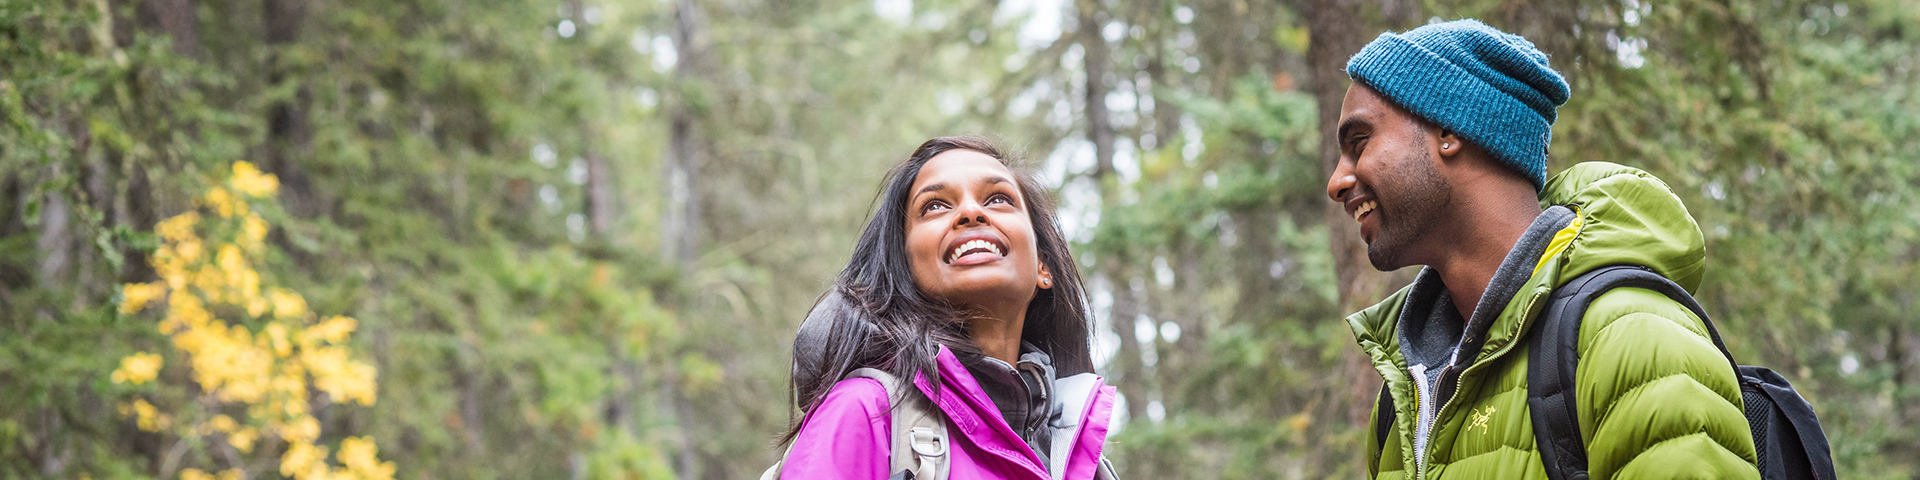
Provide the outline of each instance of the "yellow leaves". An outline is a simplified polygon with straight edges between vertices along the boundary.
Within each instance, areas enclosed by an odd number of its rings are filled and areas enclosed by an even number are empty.
[[[136,399],[131,402],[122,402],[117,409],[122,416],[130,416],[135,418],[137,427],[143,431],[156,432],[171,426],[171,417],[159,412],[157,408],[143,399]]]
[[[201,204],[213,210],[224,218],[231,217],[238,213],[247,213],[246,204],[242,201],[236,201],[227,190],[219,188],[212,188],[200,200]]]
[[[125,314],[137,313],[154,300],[163,296],[166,292],[166,286],[159,283],[148,283],[146,284],[127,284],[122,287],[123,299],[119,306],[120,313]]]
[[[217,269],[224,278],[224,286],[233,295],[226,299],[236,305],[248,306],[258,296],[260,289],[260,275],[248,265],[240,248],[232,244],[220,245],[216,260]],[[257,316],[253,309],[249,307],[249,313]],[[216,288],[209,291],[218,291]]]
[[[1301,435],[1312,424],[1313,418],[1309,413],[1303,412],[1292,416],[1287,419],[1286,423],[1289,429],[1296,435]]]
[[[200,223],[200,218],[197,212],[187,212],[157,223],[156,230],[161,236],[163,240],[170,243],[176,243],[197,238],[193,228]]]
[[[371,439],[364,437],[351,437],[343,440],[337,457],[356,478],[371,480],[391,480],[396,467],[390,462],[381,462],[376,458],[377,447]]]
[[[239,469],[230,469],[223,471],[216,476],[197,469],[188,468],[183,470],[180,475],[180,480],[241,480],[243,477],[243,471]]]
[[[114,383],[130,382],[136,385],[142,384],[155,378],[164,361],[159,355],[141,352],[122,359],[120,368],[112,372],[111,378]]]
[[[321,436],[321,425],[308,409],[312,390],[327,392],[337,402],[371,405],[375,400],[377,371],[371,364],[356,360],[347,344],[358,323],[346,316],[317,317],[305,299],[295,291],[270,285],[254,267],[254,257],[262,253],[271,224],[249,209],[249,200],[269,198],[277,192],[278,180],[241,161],[222,187],[211,188],[197,203],[215,215],[187,212],[160,222],[155,229],[162,242],[151,257],[159,282],[123,285],[120,312],[137,315],[164,298],[166,309],[156,326],[181,356],[201,397],[191,401],[205,419],[191,422],[182,413],[180,436],[224,436],[226,442],[242,453],[254,453],[256,445],[286,445],[260,451],[278,452],[282,475],[302,480],[362,479],[391,480],[394,464],[377,460],[377,448],[369,437],[354,437],[341,442],[338,470],[327,463],[328,448],[314,444]],[[163,357],[142,351],[122,359],[111,380],[139,384],[157,379]],[[156,432],[172,428],[174,420],[146,401],[137,399],[119,405],[120,414],[136,419],[140,429]],[[181,480],[226,480],[241,477],[241,470],[226,470],[217,475],[191,469],[182,471]],[[243,406],[247,415],[239,418],[214,413],[232,406]],[[265,323],[257,333],[246,326]]]
[[[231,432],[238,428],[238,424],[230,417],[226,415],[216,415],[204,425],[208,430],[219,432]]]
[[[304,317],[308,312],[306,303],[302,297],[290,291],[279,288],[274,288],[267,293],[275,316],[284,319],[294,319]]]
[[[279,471],[282,475],[301,479],[310,478],[317,473],[323,476],[328,469],[324,461],[328,453],[326,447],[313,445],[305,442],[294,442],[282,457]]]
[[[364,405],[373,404],[375,392],[375,371],[368,365],[350,361],[347,357],[347,349],[339,347],[322,347],[311,349],[305,349],[301,355],[301,363],[307,366],[317,388],[328,393],[341,402],[356,401]]]
[[[257,430],[251,429],[244,429],[227,434],[227,439],[230,445],[243,453],[250,453],[254,443],[257,439],[259,435]]]
[[[279,427],[276,432],[281,438],[293,443],[310,443],[318,438],[320,431],[320,427],[316,419],[309,416]]]
[[[302,337],[302,343],[311,343],[315,340],[324,341],[331,344],[337,344],[345,341],[350,333],[356,329],[357,323],[354,319],[342,316],[334,316],[320,324],[306,330],[306,336]]]
[[[282,323],[271,323],[264,329],[267,336],[267,340],[272,350],[276,357],[285,358],[292,354],[292,344],[288,339],[287,328]]]
[[[270,228],[267,222],[262,218],[257,215],[249,215],[242,220],[241,236],[242,244],[247,246],[250,249],[259,249]]]
[[[256,166],[249,162],[241,161],[234,164],[232,168],[233,175],[229,181],[229,186],[234,190],[250,196],[259,197],[267,197],[276,194],[278,185],[277,179],[274,175],[261,173]]]

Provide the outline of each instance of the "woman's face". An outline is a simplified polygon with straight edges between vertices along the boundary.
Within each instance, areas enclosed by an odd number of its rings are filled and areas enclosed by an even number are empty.
[[[923,293],[963,307],[977,307],[993,312],[1013,307],[1023,311],[1039,288],[1050,287],[1050,273],[1039,263],[1034,230],[1025,201],[1012,171],[995,158],[972,150],[953,150],[936,155],[922,167],[909,192],[905,223],[906,249],[913,278]]]

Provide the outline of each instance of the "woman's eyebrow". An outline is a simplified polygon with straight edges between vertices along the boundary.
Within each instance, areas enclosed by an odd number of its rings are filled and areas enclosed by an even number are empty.
[[[939,183],[928,184],[917,191],[914,195],[917,196],[925,193],[947,189],[949,185],[943,182]]]

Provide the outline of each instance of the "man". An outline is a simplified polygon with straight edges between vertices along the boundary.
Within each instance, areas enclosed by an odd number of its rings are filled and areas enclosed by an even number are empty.
[[[1644,266],[1690,290],[1697,288],[1704,268],[1704,243],[1698,227],[1666,185],[1643,171],[1609,163],[1581,163],[1548,180],[1545,169],[1551,125],[1571,90],[1533,43],[1470,19],[1424,26],[1401,34],[1384,33],[1352,58],[1345,69],[1351,79],[1336,135],[1342,154],[1327,191],[1358,223],[1373,267],[1385,271],[1424,264],[1415,282],[1379,304],[1348,317],[1359,344],[1385,379],[1394,414],[1385,439],[1369,438],[1370,475],[1379,478],[1545,478],[1527,404],[1528,331],[1554,288],[1595,268],[1622,264]],[[1575,390],[1591,478],[1758,478],[1754,449],[1732,367],[1708,338],[1702,321],[1674,300],[1648,290],[1622,287],[1600,296],[1583,315]]]

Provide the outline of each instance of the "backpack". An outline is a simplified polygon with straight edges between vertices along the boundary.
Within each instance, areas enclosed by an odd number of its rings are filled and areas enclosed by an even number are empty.
[[[1736,369],[1744,402],[1745,414],[1755,444],[1758,469],[1763,479],[1836,479],[1829,445],[1809,402],[1799,395],[1784,377],[1766,367],[1742,366],[1733,361],[1716,329],[1699,303],[1680,286],[1642,266],[1610,266],[1584,273],[1555,291],[1529,334],[1535,343],[1528,358],[1528,406],[1536,441],[1548,477],[1553,480],[1586,480],[1588,460],[1577,420],[1577,406],[1574,398],[1580,323],[1590,303],[1609,290],[1623,287],[1644,288],[1666,296],[1698,315],[1715,345]],[[1377,451],[1384,447],[1386,437],[1392,430],[1394,413],[1390,393],[1383,384],[1377,405],[1375,433]]]
[[[889,471],[894,472],[889,478],[895,480],[947,480],[951,465],[948,453],[948,432],[944,416],[927,410],[917,402],[908,401],[895,405],[890,410],[892,429],[892,452]],[[879,381],[884,388],[889,399],[898,398],[896,394],[904,385],[899,379],[883,371],[872,368],[860,368],[848,373],[847,378],[869,378]],[[778,480],[786,457],[793,449],[791,444],[782,458],[763,473],[760,480]],[[901,455],[904,451],[913,455]]]

